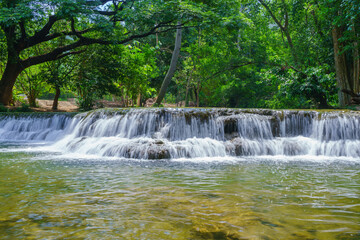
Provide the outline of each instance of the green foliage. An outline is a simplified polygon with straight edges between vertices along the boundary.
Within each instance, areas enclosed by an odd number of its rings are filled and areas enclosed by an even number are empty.
[[[8,112],[9,111],[8,108],[1,104],[0,105],[0,112]]]
[[[154,56],[155,52],[155,48],[153,48],[148,45],[139,46],[139,43],[136,43],[132,45],[123,46],[119,46],[113,49],[116,53],[113,57],[113,62],[109,63],[114,67],[111,70],[114,75],[113,78],[115,80],[115,84],[119,91],[120,95],[127,96],[132,99],[135,100],[139,94],[145,95],[149,95],[153,90],[149,89],[149,83],[151,79],[157,76],[158,72]]]
[[[335,105],[337,100],[336,96],[337,91],[334,73],[327,73],[329,67],[325,66],[307,68],[304,72],[297,72],[291,69],[273,69],[264,73],[262,76],[269,83],[278,86],[278,90],[266,103],[268,107],[273,108],[328,108]]]
[[[176,96],[170,93],[167,93],[164,98],[165,102],[168,103],[175,104],[176,102]]]
[[[95,104],[95,100],[97,99],[95,94],[91,93],[81,95],[77,98],[77,102],[76,102],[80,109],[86,111],[91,110]]]
[[[19,77],[16,83],[14,91],[14,95],[18,95],[21,93],[25,94],[28,102],[31,107],[36,107],[36,99],[44,92],[48,90],[46,86],[46,84],[39,71],[38,67],[33,67],[33,69],[29,69],[24,71]]]
[[[135,42],[133,45],[102,47],[94,47],[92,52],[87,52],[82,55],[83,59],[73,73],[78,77],[73,78],[72,83],[73,89],[78,92],[78,103],[80,107],[85,110],[91,109],[94,105],[95,101],[105,95],[111,94],[122,97],[124,99],[131,99],[134,104],[139,94],[146,96],[152,95],[154,91],[149,85],[150,79],[157,75],[157,69],[154,56],[155,52],[155,48]]]
[[[84,39],[96,39],[123,44],[92,45],[75,48],[80,54],[70,56],[30,68],[21,74],[16,83],[15,95],[23,93],[32,99],[49,91],[49,87],[67,89],[77,95],[80,108],[87,110],[92,108],[97,100],[105,96],[116,96],[125,106],[134,105],[139,95],[144,101],[155,96],[168,69],[173,47],[174,31],[168,31],[179,19],[184,23],[182,48],[177,70],[166,97],[166,102],[176,103],[182,101],[197,103],[201,106],[230,107],[309,108],[336,107],[337,99],[333,42],[330,34],[334,26],[341,27],[343,33],[340,42],[342,52],[346,52],[349,62],[355,62],[353,55],[359,44],[353,44],[359,41],[360,6],[357,0],[345,0],[313,1],[281,0],[265,1],[267,9],[258,1],[236,0],[174,0],[170,1],[150,0],[122,2],[120,11],[113,16],[100,15],[99,10],[112,11],[116,10],[115,4],[121,1],[109,1],[105,6],[99,1],[77,0],[17,0],[0,2],[0,73],[4,72],[7,59],[8,48],[5,28],[15,26],[15,35],[19,40],[22,34],[19,23],[24,22],[26,33],[30,36],[37,32],[47,23],[50,14],[55,14],[57,19],[48,36],[49,40],[22,51],[18,58],[23,60],[51,52],[55,49],[70,45]],[[156,35],[151,34],[125,41],[129,36],[141,36],[158,24],[162,24]],[[71,21],[78,32],[89,28],[82,37],[72,32]],[[51,34],[61,32],[58,37],[50,38]],[[63,53],[70,55],[71,49]]]
[[[32,108],[31,110],[30,105],[23,103],[22,102],[21,107],[17,108],[15,108],[15,112],[32,112]]]
[[[8,1],[2,0],[0,4],[0,24],[6,26],[11,26],[18,23],[18,22],[30,19],[34,16],[34,12],[30,7],[31,1],[27,0],[18,0]]]

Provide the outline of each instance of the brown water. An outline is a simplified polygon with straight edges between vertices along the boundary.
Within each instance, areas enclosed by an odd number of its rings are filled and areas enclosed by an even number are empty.
[[[35,154],[4,152],[0,154],[0,239],[329,239],[360,239],[360,163],[356,161],[285,161],[250,159],[235,161],[222,160],[213,162],[147,161],[80,159],[71,159]]]

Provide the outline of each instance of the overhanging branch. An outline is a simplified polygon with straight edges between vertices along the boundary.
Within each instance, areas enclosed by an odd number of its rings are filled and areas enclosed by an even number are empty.
[[[244,66],[250,65],[256,63],[254,62],[245,62],[247,63],[243,63],[239,65],[234,65],[221,70],[211,75],[210,77],[206,78],[206,81],[219,75],[220,74],[225,72],[234,70]]]
[[[258,0],[265,8],[268,12],[277,25],[279,26],[282,31],[286,31],[286,29],[279,20],[278,20],[269,7],[264,1],[265,0]]]
[[[135,34],[128,37],[122,40],[118,41],[111,41],[100,39],[90,38],[82,36],[79,37],[79,40],[71,44],[57,48],[48,53],[32,57],[26,59],[21,61],[21,64],[24,70],[25,69],[31,66],[43,63],[49,61],[57,60],[57,59],[74,54],[77,54],[84,50],[78,51],[71,51],[82,46],[85,46],[95,44],[107,45],[112,44],[124,44],[132,41],[136,39],[143,38],[151,35],[157,33],[157,29],[164,26],[168,26],[168,28],[159,32],[164,32],[168,31],[173,30],[180,26],[173,26],[169,27],[169,23],[172,21],[168,21],[163,23],[158,24],[146,32],[139,34]],[[69,35],[74,35],[78,36],[90,30],[89,29],[82,31],[76,31],[74,25],[72,27],[72,32],[66,33],[56,33],[46,36],[41,40],[45,41],[45,39],[51,40],[64,34]]]
[[[51,15],[48,20],[48,21],[44,26],[42,29],[37,32],[31,37],[28,40],[29,43],[37,42],[38,40],[43,38],[47,35],[48,35],[50,31],[53,26],[59,19],[56,15]]]
[[[80,54],[86,51],[85,48],[84,50],[74,51],[68,52],[61,55],[60,55],[55,59],[53,60],[57,60],[63,58],[67,56],[72,55]]]

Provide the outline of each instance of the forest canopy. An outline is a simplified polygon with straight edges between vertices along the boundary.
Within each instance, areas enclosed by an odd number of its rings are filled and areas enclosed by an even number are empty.
[[[178,106],[214,107],[309,108],[336,108],[360,103],[360,61],[359,57],[360,3],[354,0],[194,0],[99,0],[0,0],[0,104],[7,105],[24,100],[20,97],[26,95],[28,104],[35,107],[37,98],[54,98],[53,110],[57,108],[57,100],[75,96],[82,109],[91,109],[98,99],[111,99],[119,102],[124,106],[136,105],[143,106],[147,99],[157,97],[164,90],[164,100],[159,103],[172,103]]]

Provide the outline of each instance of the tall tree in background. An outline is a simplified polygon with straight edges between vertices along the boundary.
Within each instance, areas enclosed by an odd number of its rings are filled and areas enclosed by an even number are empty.
[[[360,103],[359,99],[360,95],[359,81],[360,71],[359,47],[360,15],[360,3],[357,1],[334,0],[322,3],[326,6],[326,13],[332,17],[331,31],[332,35],[337,83],[339,90],[339,105],[344,106],[351,103],[351,96],[356,103]]]
[[[169,85],[171,80],[173,77],[175,73],[178,60],[180,54],[181,46],[182,33],[181,22],[178,22],[178,29],[177,27],[175,42],[174,51],[173,51],[170,65],[169,69],[164,79],[160,90],[156,101],[156,105],[160,105],[166,93],[166,91]]]

